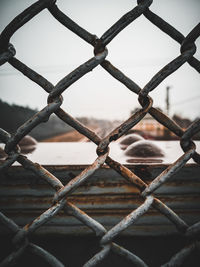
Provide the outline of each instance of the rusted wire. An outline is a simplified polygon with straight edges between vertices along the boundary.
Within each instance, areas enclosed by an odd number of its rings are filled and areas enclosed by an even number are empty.
[[[190,158],[200,165],[200,156],[196,151],[196,147],[192,139],[195,134],[200,131],[200,120],[196,120],[188,129],[184,130],[171,119],[159,110],[153,107],[153,100],[148,94],[153,90],[166,78],[187,62],[198,72],[200,72],[200,62],[194,56],[196,49],[195,41],[200,36],[200,24],[196,25],[185,37],[175,28],[150,10],[153,0],[138,0],[138,5],[124,15],[99,38],[95,35],[90,33],[76,23],[59,9],[56,4],[56,0],[39,0],[33,4],[11,21],[0,35],[0,66],[7,62],[47,92],[48,105],[17,129],[13,136],[0,128],[0,141],[5,144],[5,151],[8,155],[7,159],[0,165],[0,172],[5,172],[17,160],[24,169],[28,169],[41,179],[47,182],[55,191],[51,206],[39,216],[23,227],[19,227],[16,223],[0,212],[0,223],[4,224],[13,234],[13,242],[15,249],[1,262],[0,266],[8,266],[13,264],[28,251],[43,258],[51,266],[64,266],[58,259],[42,248],[29,242],[29,234],[34,232],[57,214],[61,210],[75,217],[94,232],[97,237],[101,237],[99,242],[100,250],[84,266],[95,266],[108,256],[111,250],[137,266],[146,267],[146,263],[133,253],[114,243],[113,239],[151,208],[155,209],[161,213],[176,227],[178,232],[193,238],[193,243],[176,253],[165,266],[180,266],[185,259],[194,249],[199,248],[199,243],[194,241],[200,232],[200,221],[190,226],[171,209],[161,201],[152,195],[155,190],[169,180],[173,179],[173,175],[182,168]],[[94,56],[61,79],[55,86],[42,76],[15,57],[16,52],[14,47],[10,42],[13,35],[25,24],[44,9],[48,10],[53,17],[71,31],[85,41],[94,47]],[[61,94],[75,82],[97,66],[100,66],[132,92],[138,95],[138,100],[141,108],[128,119],[102,139],[94,132],[68,114],[61,108],[63,99]],[[53,112],[63,121],[85,136],[97,145],[97,158],[94,163],[83,171],[64,186],[60,180],[38,163],[34,163],[20,153],[19,143],[21,139],[40,123],[46,122]],[[180,54],[165,66],[142,88],[113,65],[106,59],[108,52],[106,46],[127,26],[143,15],[157,27],[180,44]],[[184,154],[169,166],[148,185],[133,172],[109,156],[109,144],[124,135],[130,129],[140,122],[147,113],[151,114],[156,120],[180,138],[180,145]],[[133,186],[137,187],[144,202],[112,228],[108,232],[102,225],[65,198],[74,191],[100,168],[105,163],[116,171]]]

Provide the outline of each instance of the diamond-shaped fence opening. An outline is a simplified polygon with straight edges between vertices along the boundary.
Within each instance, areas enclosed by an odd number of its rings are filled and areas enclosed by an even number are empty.
[[[133,266],[147,266],[143,259],[135,254],[124,246],[119,246],[115,240],[132,225],[136,227],[138,220],[143,220],[147,213],[156,211],[163,216],[184,236],[189,240],[187,246],[181,248],[164,266],[180,266],[191,253],[199,249],[200,222],[188,226],[183,218],[176,213],[159,198],[159,192],[179,170],[183,169],[185,165],[191,158],[199,165],[200,157],[196,150],[195,144],[192,140],[193,136],[200,130],[200,121],[196,120],[188,129],[184,130],[158,109],[153,107],[153,101],[149,93],[157,88],[162,81],[182,66],[186,62],[199,73],[200,63],[195,57],[196,47],[195,42],[200,34],[200,23],[196,26],[185,36],[159,16],[151,11],[152,0],[138,0],[138,4],[115,23],[99,38],[78,25],[58,8],[55,0],[41,0],[34,3],[10,22],[0,35],[0,64],[2,65],[7,62],[46,91],[48,104],[34,116],[21,125],[14,134],[7,133],[4,129],[0,129],[0,139],[5,145],[5,151],[8,155],[5,161],[1,161],[0,170],[3,178],[5,174],[9,175],[13,163],[18,162],[27,170],[35,175],[40,182],[51,187],[51,193],[46,193],[51,201],[41,205],[41,214],[34,217],[25,225],[21,227],[4,213],[0,213],[0,220],[10,232],[12,237],[12,251],[1,261],[1,266],[8,266],[16,263],[27,253],[36,255],[51,266],[68,266],[68,262],[62,262],[44,248],[31,241],[30,236],[45,225],[50,225],[53,220],[57,220],[59,214],[65,214],[81,222],[83,226],[96,234],[99,248],[87,261],[83,266],[94,266],[102,262],[112,254],[116,254]],[[15,57],[15,50],[14,45],[10,43],[12,37],[16,32],[44,9],[59,22],[94,48],[94,53],[88,61],[83,62],[54,85],[49,81]],[[105,137],[101,138],[94,132],[65,112],[62,108],[63,99],[62,94],[73,84],[97,66],[101,66],[107,73],[120,82],[132,92],[138,95],[138,102],[141,108]],[[180,54],[165,66],[142,88],[109,62],[106,58],[108,54],[107,45],[126,27],[142,15],[162,31],[180,44]],[[49,169],[31,161],[20,152],[19,144],[20,140],[41,123],[46,122],[54,112],[61,120],[75,129],[97,145],[97,155],[92,164],[80,170],[80,172],[69,179],[65,183]],[[156,177],[147,183],[141,172],[137,175],[137,169],[130,169],[110,157],[109,145],[124,135],[141,120],[148,112],[160,123],[180,138],[180,144],[183,154],[167,167],[163,168]],[[94,216],[84,211],[75,202],[70,200],[76,199],[76,194],[85,183],[92,180],[94,174],[104,168],[105,164],[120,175],[121,179],[127,181],[128,187],[137,188],[137,193],[133,196],[139,200],[134,208],[128,207],[126,215],[113,226],[108,229]]]

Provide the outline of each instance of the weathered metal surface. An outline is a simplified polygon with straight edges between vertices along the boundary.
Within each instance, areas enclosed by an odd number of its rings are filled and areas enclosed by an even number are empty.
[[[73,144],[69,143],[62,144],[62,149],[58,146],[58,151],[56,154],[55,144],[43,144],[39,143],[37,149],[40,151],[38,161],[43,163],[45,168],[39,169],[43,176],[51,174],[52,188],[48,184],[48,179],[40,179],[38,175],[33,173],[29,170],[25,170],[20,165],[11,167],[7,172],[1,174],[0,185],[0,210],[15,221],[19,225],[23,226],[36,218],[51,207],[55,190],[61,189],[63,184],[67,184],[72,183],[74,177],[79,177],[82,172],[89,166],[92,157],[95,157],[95,146],[89,143],[85,143]],[[74,192],[67,197],[70,204],[68,206],[68,215],[61,211],[43,226],[37,229],[36,234],[50,234],[59,232],[63,234],[72,235],[80,235],[92,234],[92,231],[87,228],[80,222],[73,217],[74,214],[88,224],[91,217],[108,229],[120,222],[127,215],[142,205],[143,200],[140,196],[140,190],[106,165],[102,165],[100,169],[96,170],[84,183],[79,185]],[[199,179],[200,167],[191,161],[175,174],[159,188],[155,191],[155,196],[180,216],[189,226],[198,222],[200,214],[200,183]],[[177,233],[176,229],[167,218],[151,207],[150,210],[135,222],[134,225],[130,226],[121,233],[123,235],[139,235],[148,236],[173,234]],[[169,164],[169,154],[173,154],[176,158],[177,154],[182,154],[181,149],[174,155],[172,152],[178,143],[173,141],[172,143],[158,142],[161,147],[169,147],[165,151],[166,160],[164,159],[165,164],[146,163],[128,164],[125,165],[129,170],[137,174],[145,184],[149,184],[165,170]],[[55,151],[50,162],[56,162],[56,158],[60,156],[60,165],[54,166],[48,163],[49,158],[42,156],[51,149]],[[118,144],[112,144],[111,149],[112,157],[119,157],[119,153],[123,153]],[[64,165],[64,163],[69,163],[75,159],[83,164],[71,165]],[[101,236],[103,230],[99,224],[96,230]],[[6,229],[0,225],[1,234],[7,234]],[[71,151],[70,158],[65,157],[65,151]],[[88,150],[87,158],[80,152]],[[127,157],[122,154],[123,162],[126,162]],[[79,215],[80,210],[87,212],[83,215]],[[36,151],[29,155],[33,158]],[[199,147],[199,142],[196,142],[197,148]],[[192,228],[187,233],[194,231]],[[73,150],[70,149],[74,146]]]

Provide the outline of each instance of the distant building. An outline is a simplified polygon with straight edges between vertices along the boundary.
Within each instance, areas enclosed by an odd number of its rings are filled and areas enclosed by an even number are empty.
[[[147,133],[153,137],[163,136],[165,133],[165,127],[156,120],[148,113],[147,113],[143,119],[133,127],[133,130],[140,131],[144,133],[149,132]]]

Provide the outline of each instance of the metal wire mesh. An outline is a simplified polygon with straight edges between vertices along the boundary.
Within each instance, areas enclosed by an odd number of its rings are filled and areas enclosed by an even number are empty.
[[[75,217],[88,227],[93,230],[97,237],[101,237],[99,243],[100,251],[89,260],[84,266],[95,266],[110,254],[111,250],[115,253],[125,258],[136,266],[147,266],[143,260],[131,252],[113,242],[113,239],[150,209],[150,207],[155,209],[165,216],[176,226],[177,230],[186,236],[192,237],[190,246],[185,247],[170,259],[164,266],[181,266],[185,258],[195,249],[199,249],[198,236],[200,232],[200,222],[190,226],[184,221],[171,209],[153,195],[154,191],[171,178],[173,174],[182,168],[191,157],[198,165],[200,161],[200,156],[196,151],[195,143],[191,139],[200,129],[200,120],[197,120],[185,131],[159,110],[153,107],[153,101],[149,94],[167,77],[187,62],[198,72],[200,72],[200,63],[194,56],[196,49],[195,40],[200,36],[200,23],[185,37],[176,29],[149,9],[153,0],[139,0],[136,6],[122,17],[99,38],[91,34],[73,21],[58,8],[55,0],[41,0],[34,3],[10,22],[0,35],[0,64],[2,65],[7,62],[41,87],[48,95],[48,105],[27,121],[12,135],[0,128],[0,139],[5,145],[5,151],[8,155],[7,159],[0,166],[0,172],[5,171],[16,161],[45,181],[56,191],[50,208],[33,221],[21,228],[17,224],[2,213],[0,213],[0,222],[6,226],[14,235],[13,242],[15,250],[1,262],[1,266],[9,266],[16,262],[27,250],[41,257],[52,266],[65,266],[59,260],[44,249],[30,242],[29,235],[52,218],[61,210]],[[55,86],[15,57],[15,47],[10,43],[10,39],[17,30],[42,11],[46,8],[54,18],[85,41],[94,47],[94,56],[60,80]],[[134,93],[138,95],[138,101],[142,107],[118,127],[102,139],[84,125],[68,114],[61,107],[63,99],[61,94],[71,85],[98,65],[102,66],[107,72]],[[88,167],[64,186],[60,180],[40,165],[31,161],[20,153],[19,141],[41,122],[46,122],[53,113],[66,123],[88,138],[97,145],[97,158],[92,165]],[[148,20],[180,44],[180,54],[159,71],[142,89],[106,59],[108,52],[106,46],[128,25],[142,15],[146,16]],[[142,120],[147,113],[151,114],[156,120],[180,138],[180,145],[183,151],[183,155],[167,168],[148,185],[133,172],[123,165],[109,157],[109,144],[122,136],[135,125]],[[144,200],[143,204],[133,211],[116,225],[108,231],[98,222],[67,200],[67,197],[100,168],[105,163],[140,190],[140,194]]]

